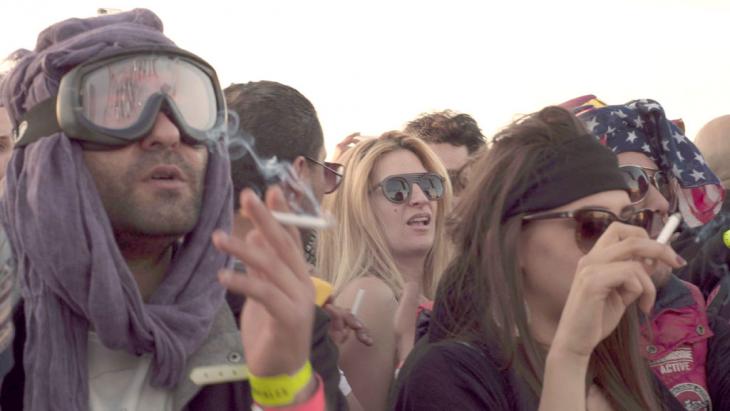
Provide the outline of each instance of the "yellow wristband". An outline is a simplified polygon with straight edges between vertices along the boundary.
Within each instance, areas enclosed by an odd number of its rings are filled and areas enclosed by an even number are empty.
[[[723,242],[727,248],[730,248],[730,230],[728,230],[723,233]]]
[[[292,375],[284,374],[268,377],[259,377],[249,374],[249,379],[253,400],[258,404],[265,407],[275,407],[287,405],[293,403],[296,396],[299,392],[307,386],[312,377],[312,367],[308,360],[302,368]]]

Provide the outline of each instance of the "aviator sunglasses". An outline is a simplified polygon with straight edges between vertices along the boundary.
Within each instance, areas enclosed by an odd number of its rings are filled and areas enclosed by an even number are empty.
[[[444,177],[432,172],[414,173],[393,175],[386,178],[374,187],[373,190],[380,188],[386,199],[395,204],[400,204],[408,201],[411,197],[413,184],[417,184],[430,201],[440,200],[444,193]]]
[[[660,213],[647,209],[636,210],[628,208],[621,213],[622,218],[607,209],[591,207],[587,207],[571,211],[541,212],[524,216],[521,220],[526,221],[553,219],[572,219],[576,222],[575,231],[575,239],[580,250],[585,253],[589,252],[601,236],[614,221],[644,228],[653,238],[662,227],[662,219]]]
[[[629,192],[630,200],[635,204],[645,199],[648,193],[650,185],[653,185],[669,203],[669,213],[675,211],[677,204],[677,198],[673,187],[671,178],[666,174],[660,170],[647,168],[636,165],[622,165],[620,168],[629,187]]]

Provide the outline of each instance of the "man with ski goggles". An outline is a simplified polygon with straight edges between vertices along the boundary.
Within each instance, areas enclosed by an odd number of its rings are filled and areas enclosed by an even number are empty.
[[[169,410],[250,409],[254,401],[265,408],[289,405],[294,409],[325,410],[323,383],[309,362],[314,308],[314,288],[293,232],[277,223],[268,210],[289,211],[279,189],[268,194],[265,204],[249,195],[241,204],[254,223],[257,243],[227,236],[232,224],[232,187],[225,144],[218,129],[225,124],[225,105],[214,69],[201,59],[177,47],[162,32],[162,22],[149,10],[138,9],[118,14],[59,22],[40,34],[36,49],[22,58],[3,83],[2,96],[14,125],[16,146],[7,170],[4,195],[0,200],[0,218],[18,262],[23,307],[16,309],[28,337],[15,339],[15,368],[4,381],[0,404],[3,409],[47,410],[61,406],[69,410],[134,409],[140,404],[150,409]],[[220,284],[248,295],[244,315],[247,319],[239,333]],[[230,260],[229,254],[244,262],[256,275],[234,278],[223,269]],[[204,367],[202,374],[193,379],[192,367]]]

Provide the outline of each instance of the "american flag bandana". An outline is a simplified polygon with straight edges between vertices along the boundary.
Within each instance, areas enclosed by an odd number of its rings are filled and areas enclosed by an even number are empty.
[[[634,100],[622,105],[607,105],[591,94],[568,101],[560,106],[573,111],[584,123],[587,129],[599,139],[601,143],[612,149],[615,153],[636,152],[644,154],[656,163],[660,169],[668,175],[673,175],[679,184],[679,209],[687,225],[692,228],[709,222],[721,209],[725,193],[717,177],[709,168],[699,150],[683,133],[679,127],[667,119],[661,105],[655,101],[647,99]]]

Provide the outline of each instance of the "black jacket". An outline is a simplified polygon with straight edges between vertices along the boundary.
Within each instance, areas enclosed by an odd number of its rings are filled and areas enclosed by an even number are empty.
[[[706,298],[719,284],[724,283],[721,288],[721,292],[708,309],[708,313],[730,319],[730,297],[728,293],[730,289],[730,249],[724,244],[723,237],[724,232],[730,229],[730,192],[726,192],[725,201],[721,210],[713,220],[702,226],[683,230],[678,238],[672,243],[672,247],[689,263],[675,274],[682,279],[698,286]]]

